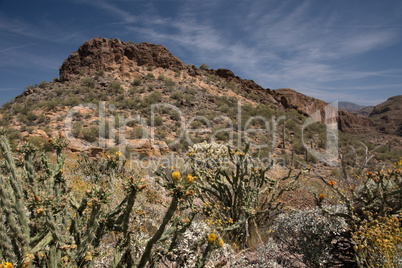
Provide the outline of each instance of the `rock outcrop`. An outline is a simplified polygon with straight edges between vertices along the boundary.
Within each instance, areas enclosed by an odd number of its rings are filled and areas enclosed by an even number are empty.
[[[240,78],[239,76],[235,76],[233,72],[230,70],[222,68],[216,70],[212,70],[214,69],[208,70],[208,73],[212,74],[224,79],[228,82],[233,82],[239,85],[240,89],[243,91],[247,92],[249,94],[253,93],[254,94],[259,98],[259,102],[266,104],[272,103],[274,104],[278,104],[277,100],[272,96],[271,91],[270,89],[265,89],[256,83],[252,80],[248,80]]]
[[[93,75],[102,70],[108,72],[118,71],[122,75],[128,72],[132,72],[136,66],[152,66],[165,68],[189,69],[191,69],[175,57],[163,46],[144,42],[139,44],[127,43],[123,42],[118,39],[94,38],[81,45],[78,50],[69,55],[62,65],[59,70],[61,82],[72,80],[83,75]]]

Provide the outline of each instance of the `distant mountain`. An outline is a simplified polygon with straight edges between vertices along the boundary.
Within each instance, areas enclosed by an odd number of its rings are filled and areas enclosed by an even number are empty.
[[[402,136],[402,94],[397,96],[391,97],[386,101],[374,107],[374,108],[369,117],[373,122],[374,126],[378,128],[382,132],[390,134],[394,134]]]
[[[371,113],[373,110],[375,106],[367,106],[362,109],[355,112],[352,112],[355,114],[362,117],[368,117]]]
[[[363,109],[367,107],[365,106],[360,105],[350,102],[338,102],[338,108],[341,109],[345,110],[349,112],[355,112]]]
[[[363,117],[368,117],[371,113],[374,107],[375,106],[366,106],[360,105],[350,102],[338,102],[338,108],[346,111],[358,116]]]

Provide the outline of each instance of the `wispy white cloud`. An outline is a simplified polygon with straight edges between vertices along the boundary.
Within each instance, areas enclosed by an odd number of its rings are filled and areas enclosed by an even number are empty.
[[[402,71],[398,66],[382,67],[373,65],[370,70],[351,60],[391,46],[401,41],[400,27],[401,21],[356,9],[352,11],[342,9],[337,2],[328,3],[322,7],[311,1],[230,1],[218,1],[214,0],[200,1],[171,1],[174,12],[174,16],[161,10],[157,1],[144,1],[108,0],[91,1],[87,0],[72,0],[77,4],[82,4],[105,17],[103,26],[114,34],[134,35],[137,39],[166,45],[174,54],[188,63],[195,64],[205,63],[214,68],[228,68],[244,78],[252,79],[266,88],[290,87],[314,97],[328,99],[350,96],[362,101],[362,97],[356,98],[364,90],[373,91],[378,88],[395,89],[400,85]],[[84,31],[65,31],[64,27],[43,20],[41,25],[33,26],[24,21],[10,18],[0,12],[0,30],[34,39],[39,38],[58,43],[87,40]],[[39,56],[15,53],[11,45],[9,54],[0,51],[0,59],[5,58],[10,61],[12,55],[25,64],[36,60],[42,67],[60,65],[45,60]],[[136,9],[125,9],[129,6],[147,7],[140,12]],[[366,81],[379,78],[377,83]]]
[[[123,20],[126,23],[133,23],[137,21],[137,17],[133,15],[129,12],[120,8],[115,5],[103,0],[91,1],[93,0],[78,0],[76,2],[93,6],[94,7],[101,9],[109,13],[111,13],[118,18]]]

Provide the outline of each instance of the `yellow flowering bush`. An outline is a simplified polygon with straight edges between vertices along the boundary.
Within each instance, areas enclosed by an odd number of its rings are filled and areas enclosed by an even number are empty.
[[[13,264],[9,262],[6,262],[2,261],[1,265],[0,263],[0,268],[12,268],[13,266]]]
[[[398,216],[377,217],[374,221],[372,212],[366,212],[367,219],[362,222],[355,232],[353,232],[352,237],[356,244],[354,248],[360,263],[368,266],[366,267],[401,267],[402,261],[402,233],[401,224]]]
[[[398,217],[402,211],[402,179],[400,170],[402,166],[402,158],[390,168],[383,168],[378,171],[361,171],[356,176],[356,180],[346,189],[337,186],[336,182],[330,181],[327,183],[341,204],[345,205],[347,209],[347,213],[336,214],[332,213],[326,209],[324,205],[327,202],[320,196],[316,198],[318,206],[325,212],[330,215],[344,218],[349,222],[352,231],[352,235],[348,234],[342,238],[348,240],[350,251],[354,251],[358,263],[363,266],[374,267],[401,267],[402,263],[401,246],[401,229]]]

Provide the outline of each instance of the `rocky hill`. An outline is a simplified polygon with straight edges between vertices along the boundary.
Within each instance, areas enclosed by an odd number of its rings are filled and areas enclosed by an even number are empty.
[[[368,106],[360,110],[353,112],[352,113],[359,116],[364,117],[368,117],[370,115],[374,108],[374,106]]]
[[[398,95],[390,98],[386,101],[374,107],[374,108],[369,117],[373,122],[376,127],[380,130],[385,133],[394,134],[401,136],[402,122],[402,95]]]
[[[303,121],[312,114],[321,115],[321,121],[326,123],[325,110],[328,104],[322,101],[304,95],[290,89],[271,90],[263,88],[251,80],[242,79],[229,70],[225,69],[212,70],[186,65],[173,55],[164,46],[147,43],[134,44],[117,39],[95,38],[86,42],[67,57],[60,68],[60,78],[52,82],[43,82],[39,85],[31,86],[3,107],[0,122],[15,139],[36,137],[44,139],[61,131],[69,132],[72,141],[69,148],[73,151],[88,150],[100,151],[123,143],[141,155],[157,156],[170,151],[178,152],[185,151],[189,143],[194,143],[212,139],[220,141],[236,140],[239,135],[242,139],[247,128],[257,129],[268,125],[261,120],[247,121],[254,116],[267,119],[271,128],[259,134],[248,135],[248,139],[258,144],[266,143],[275,120],[285,114],[286,129],[277,135],[276,144],[271,144],[269,150],[290,149],[298,147],[303,154],[301,135]],[[401,142],[378,133],[371,120],[359,117],[342,110],[336,119],[330,119],[345,133],[360,134],[375,138],[375,142],[386,143],[391,141],[397,144]],[[306,142],[320,148],[324,143],[319,133],[312,133]],[[151,104],[161,104],[157,110],[151,111]],[[176,142],[183,135],[189,138]],[[395,116],[387,115],[391,123]],[[103,118],[100,111],[104,104],[104,113]],[[77,108],[80,103],[87,105]],[[375,112],[370,118],[376,118]],[[218,131],[223,129],[234,131]],[[66,120],[70,114],[71,120]]]

